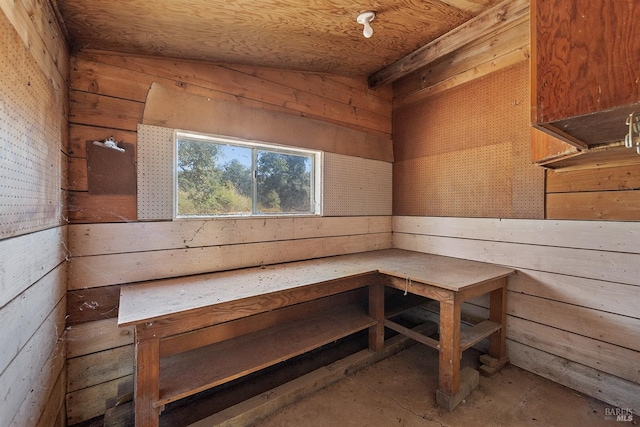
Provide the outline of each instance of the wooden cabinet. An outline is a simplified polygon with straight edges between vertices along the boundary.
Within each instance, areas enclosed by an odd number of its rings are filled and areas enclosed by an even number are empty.
[[[625,122],[630,112],[640,113],[640,2],[636,0],[531,0],[531,86],[532,122],[535,127],[558,138],[567,144],[565,151],[553,144],[550,152],[544,152],[545,146],[534,147],[534,161],[545,162],[555,159],[564,159],[568,155],[575,159],[577,153],[568,147],[575,147],[578,155],[605,150],[610,157],[614,151],[619,151],[621,156],[637,155],[635,150],[625,150],[622,142],[628,130]]]

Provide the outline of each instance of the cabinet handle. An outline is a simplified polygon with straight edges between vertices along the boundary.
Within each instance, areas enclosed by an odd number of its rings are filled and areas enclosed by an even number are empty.
[[[629,130],[624,139],[626,149],[627,148],[633,148],[634,144],[634,139],[633,134],[635,132],[640,134],[640,128],[638,124],[639,120],[640,120],[640,116],[635,116],[634,112],[629,114],[625,124],[629,126]],[[640,156],[640,141],[636,143],[636,151]]]

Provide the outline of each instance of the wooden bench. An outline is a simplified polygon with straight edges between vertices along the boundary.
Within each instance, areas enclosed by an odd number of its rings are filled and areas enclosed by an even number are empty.
[[[135,326],[135,348],[136,362],[134,392],[136,426],[158,426],[160,413],[166,404],[218,385],[303,353],[359,331],[369,329],[369,349],[380,352],[384,345],[384,327],[389,328],[439,350],[439,387],[436,396],[439,405],[451,410],[476,387],[478,378],[460,378],[460,353],[484,338],[489,337],[489,363],[494,370],[507,362],[505,347],[506,293],[507,278],[514,270],[489,264],[395,249],[391,249],[163,280],[122,287],[120,297],[118,326]],[[440,301],[440,332],[438,341],[389,320],[391,313],[385,311],[385,286]],[[460,329],[460,309],[463,301],[490,292],[490,318],[463,333]],[[362,291],[368,292],[368,307],[362,304]]]

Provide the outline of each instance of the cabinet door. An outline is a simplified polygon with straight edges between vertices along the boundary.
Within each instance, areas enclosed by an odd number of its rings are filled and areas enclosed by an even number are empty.
[[[586,147],[622,139],[626,130],[624,125],[626,117],[630,111],[640,111],[640,0],[531,0],[532,94],[532,120],[534,124],[555,130],[566,140],[574,140],[577,146]]]

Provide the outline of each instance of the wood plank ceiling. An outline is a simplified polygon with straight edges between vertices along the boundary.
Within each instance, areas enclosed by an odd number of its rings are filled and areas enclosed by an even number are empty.
[[[51,0],[66,30],[73,51],[100,50],[266,67],[326,73],[345,76],[368,76],[400,60],[414,51],[464,23],[496,4],[498,0],[279,0],[81,0]],[[372,24],[375,33],[368,40],[362,36],[362,26],[355,21],[358,14],[366,10],[376,11],[376,17]]]

